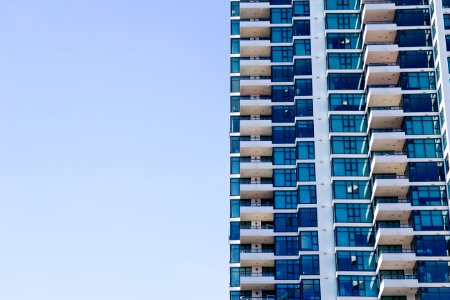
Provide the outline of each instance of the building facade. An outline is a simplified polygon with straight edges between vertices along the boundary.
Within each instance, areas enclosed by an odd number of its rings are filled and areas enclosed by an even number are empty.
[[[448,121],[450,117],[449,55],[450,47],[450,0],[231,0],[230,148],[230,299],[325,300],[333,299],[436,300],[450,299],[450,275],[449,172]]]

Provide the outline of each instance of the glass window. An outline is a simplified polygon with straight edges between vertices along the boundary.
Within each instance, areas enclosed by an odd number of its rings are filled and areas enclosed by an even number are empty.
[[[446,191],[445,186],[411,186],[410,189],[409,196],[412,201],[412,205],[417,206],[436,206],[447,205],[447,195]]]
[[[300,231],[299,234],[299,250],[302,251],[317,251],[319,250],[318,239],[318,235],[317,231]]]
[[[335,233],[336,235],[336,246],[347,247],[369,247],[373,246],[374,242],[374,236],[372,227],[336,227]]]
[[[281,236],[277,236],[275,237],[274,238],[274,250],[275,256],[297,256],[299,253],[299,241],[298,237],[289,236],[285,237]]]
[[[300,208],[298,214],[298,223],[299,227],[317,227],[317,209],[315,208]]]
[[[444,167],[442,162],[412,162],[408,164],[409,180],[413,182],[439,181],[445,181],[445,172]]]
[[[240,59],[234,57],[230,59],[230,72],[233,73],[239,73],[240,71]]]
[[[442,152],[442,148],[441,139],[407,139],[407,151],[408,157],[413,158],[443,158]]]
[[[446,30],[450,29],[450,16],[449,14],[445,14],[443,15],[444,21],[444,27]]]
[[[445,300],[450,299],[450,288],[420,288],[418,293],[420,294],[420,299],[423,300]],[[443,0],[443,6],[445,2],[447,3],[446,7],[450,7],[450,1],[446,0]]]
[[[275,279],[278,280],[298,280],[300,275],[300,270],[299,261],[297,260],[276,260],[275,263]]]
[[[230,79],[230,92],[232,93],[236,93],[240,92],[240,78],[237,76],[231,76]]]
[[[364,94],[329,94],[329,107],[331,111],[364,111],[366,105],[365,98]]]
[[[276,299],[302,300],[301,293],[300,284],[277,284],[275,289],[276,293]],[[299,2],[295,2],[293,3],[297,3]]]
[[[313,163],[299,163],[297,169],[298,167],[298,181],[302,182],[305,181],[315,181],[316,179],[315,164]]]
[[[319,261],[319,256],[317,255],[301,255],[300,258],[300,274],[303,275],[318,275],[320,274]]]
[[[413,218],[414,230],[423,231],[446,230],[450,229],[449,228],[448,211],[438,211],[423,210],[419,211],[413,211]]]
[[[432,44],[431,31],[427,29],[417,29],[415,30],[398,30],[397,33],[397,38],[399,47],[408,47],[427,46],[431,46]]]
[[[277,86],[272,86],[272,102],[293,102],[294,100],[294,86],[290,85],[275,85]]]
[[[271,11],[271,17],[270,19],[272,24],[281,24],[292,23],[292,9],[290,8],[272,8]]]
[[[236,38],[232,38],[234,39],[231,39],[231,54],[239,54],[240,52],[240,39]]]
[[[271,28],[271,42],[274,43],[292,43],[292,40],[293,32],[291,27],[275,27]]]
[[[419,282],[450,282],[450,262],[444,261],[418,261],[417,264],[417,269]]]
[[[376,256],[375,252],[369,251],[337,251],[336,258],[336,265],[338,271],[375,271],[377,267],[377,263]]]
[[[230,99],[230,112],[239,112],[240,110],[240,97],[238,96],[231,96]]]
[[[300,99],[296,100],[296,113],[295,115],[299,117],[313,116],[313,103],[312,99]]]
[[[370,167],[368,159],[340,158],[333,158],[332,161],[332,176],[369,176],[370,171]]]
[[[312,66],[311,59],[296,59],[295,62],[295,75],[312,75]]]
[[[289,46],[273,46],[271,50],[271,61],[274,62],[292,62],[293,58],[293,47]]]
[[[238,20],[231,20],[231,35],[239,35],[240,33],[240,21]]]
[[[430,94],[407,94],[403,95],[403,110],[406,112],[434,112],[438,111],[438,105],[437,96],[434,92]]]
[[[430,24],[430,19],[429,10],[427,9],[399,9],[401,10],[396,10],[395,19],[396,24],[399,26],[429,26]]]
[[[436,235],[432,236],[422,235],[416,235],[415,238],[415,242],[416,254],[419,256],[450,256],[450,236]]]
[[[274,204],[275,202],[274,208],[277,209],[297,209],[298,199],[297,191],[274,191]]]
[[[432,51],[400,51],[399,58],[399,62],[400,68],[434,68],[434,64],[433,53]]]
[[[273,183],[275,187],[291,187],[296,186],[296,170],[294,169],[274,169],[273,174],[274,178],[274,182]]]
[[[299,227],[297,214],[293,213],[278,213],[274,214],[274,231],[277,232],[297,232]]]
[[[367,121],[365,115],[332,115],[330,118],[330,132],[366,132],[367,128]]]
[[[362,69],[363,65],[362,53],[329,53],[327,57],[327,61],[328,69]]]
[[[240,238],[240,222],[230,222],[230,240],[239,240]]]
[[[230,196],[239,196],[240,194],[240,179],[238,178],[231,178],[230,181]]]
[[[338,292],[339,296],[357,296],[372,297],[376,297],[378,293],[377,278],[374,276],[338,276]]]
[[[325,3],[325,9],[328,10],[359,10],[360,2],[359,0],[326,0]]]
[[[300,120],[296,122],[296,136],[300,138],[303,138],[314,137],[314,125],[312,120]]]
[[[353,181],[333,181],[333,199],[370,199],[371,193],[370,181],[357,181],[351,180]]]
[[[240,3],[238,2],[231,2],[231,17],[239,16],[240,14]]]
[[[372,209],[370,204],[345,204],[339,203],[335,205],[335,223],[372,223],[373,217]]]
[[[294,143],[295,141],[295,129],[294,127],[282,126],[274,126],[272,130],[272,142],[273,144],[277,144]]]
[[[435,77],[434,72],[402,72],[400,76],[400,86],[402,89],[413,90],[417,89],[420,90],[431,90],[436,89]]]
[[[312,80],[310,79],[296,79],[295,82],[295,96],[311,96],[312,94]]]
[[[358,137],[336,136],[331,137],[331,150],[332,154],[368,154],[368,142],[367,137]]]
[[[297,158],[300,159],[314,159],[315,157],[314,141],[301,141],[297,143]]]
[[[298,203],[303,204],[315,204],[317,203],[316,186],[314,185],[302,185],[298,187],[298,194],[299,200],[298,198]]]
[[[301,284],[301,288],[302,300],[319,300],[321,299],[320,290],[320,280],[317,279],[311,280],[302,279]],[[281,299],[283,298],[279,298],[277,299]]]
[[[295,107],[293,106],[273,106],[272,109],[272,122],[275,123],[294,123],[295,121]]]
[[[293,15],[297,17],[298,16],[309,16],[310,14],[310,5],[309,1],[295,1],[293,4]]]
[[[364,74],[360,73],[330,73],[327,78],[328,90],[362,90],[364,87]]]
[[[296,39],[294,43],[294,55],[297,56],[307,56],[311,55],[311,44],[309,39]]]
[[[293,26],[294,36],[309,36],[310,34],[310,21],[308,20],[295,20]]]
[[[362,41],[361,34],[357,33],[328,33],[326,39],[327,37],[327,49],[361,49],[362,47]]]
[[[271,78],[272,82],[292,82],[294,74],[293,73],[293,67],[291,66],[272,66],[271,71]]]
[[[325,23],[326,21],[326,29],[358,29],[361,27],[361,23],[360,14],[348,14],[338,13],[340,14],[333,13],[329,13],[331,14],[326,14]]]
[[[439,123],[439,118],[436,116],[426,116],[422,117],[405,117],[404,120],[406,134],[411,135],[427,135],[440,134]]]
[[[273,164],[276,165],[295,165],[296,161],[296,149],[291,147],[274,147],[273,150]]]

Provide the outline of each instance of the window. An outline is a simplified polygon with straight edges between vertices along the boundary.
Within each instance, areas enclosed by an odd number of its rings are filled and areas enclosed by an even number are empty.
[[[231,178],[230,181],[230,196],[239,196],[240,194],[240,179],[238,178]]]
[[[232,93],[236,93],[240,92],[240,77],[236,76],[231,76],[230,79],[230,92]]]
[[[405,117],[404,120],[406,134],[411,135],[435,135],[440,134],[439,123],[439,118],[436,116],[425,116],[421,117]]]
[[[231,2],[231,14],[230,12],[231,17],[239,16],[240,14],[240,3],[238,2]]]
[[[362,47],[362,39],[360,34],[358,33],[328,33],[326,39],[327,37],[327,49],[361,49]]]
[[[300,117],[313,116],[313,103],[312,99],[299,99],[297,100],[296,101],[296,116]]]
[[[293,4],[293,15],[297,17],[298,16],[309,16],[310,14],[310,6],[309,1],[295,1]]]
[[[295,75],[312,75],[312,66],[311,59],[296,59],[295,62]]]
[[[412,201],[412,205],[419,206],[436,206],[447,205],[447,194],[444,186],[411,186],[409,195]]]
[[[423,300],[445,300],[450,299],[450,288],[420,288],[418,293],[420,294],[420,299]],[[444,6],[444,2],[448,2],[447,7],[450,7],[450,1],[443,1]]]
[[[294,100],[294,87],[291,85],[275,85],[277,86],[272,86],[272,102],[293,102]]]
[[[272,109],[272,122],[275,123],[294,123],[295,121],[295,110],[294,106],[273,106]]]
[[[424,210],[420,211],[413,211],[413,219],[414,229],[420,231],[446,230],[450,229],[449,228],[448,211],[435,211]]]
[[[269,11],[271,11],[271,23],[274,24],[281,24],[292,23],[292,9],[288,8],[273,8]]]
[[[400,68],[434,68],[433,56],[433,52],[431,51],[400,51],[399,56],[399,62]]]
[[[231,35],[239,35],[240,33],[240,21],[238,20],[231,20]]]
[[[310,79],[296,79],[295,82],[295,96],[312,96],[312,80]]]
[[[339,136],[335,136],[331,138],[331,150],[332,154],[368,154],[368,142],[367,137],[353,137]]]
[[[435,77],[434,72],[403,72],[400,76],[400,86],[402,89],[413,90],[417,89],[420,90],[431,90],[436,89]]]
[[[320,292],[320,280],[316,279],[312,280],[312,279],[308,280],[304,279],[301,282],[301,289],[302,299],[305,300],[319,300],[321,299]],[[281,299],[283,298],[279,298],[277,299]]]
[[[291,27],[273,27],[271,30],[271,42],[274,43],[292,43],[292,38],[293,34],[292,29]]]
[[[313,159],[315,158],[315,154],[314,143],[313,141],[301,141],[297,143],[297,158],[300,159]]]
[[[358,0],[327,0],[325,3],[325,9],[328,10],[358,10],[360,5],[360,1]]]
[[[276,299],[302,300],[301,293],[300,285],[298,284],[277,284],[275,289],[276,293]],[[295,2],[293,3],[297,3],[299,2]]]
[[[317,255],[301,255],[300,258],[300,274],[303,275],[318,275],[320,274],[319,261],[319,256]]]
[[[375,252],[369,251],[337,251],[336,258],[336,265],[338,271],[375,271],[377,267],[377,263],[376,256]]]
[[[274,126],[272,130],[272,140],[273,144],[277,144],[294,143],[295,141],[295,128],[286,126]]]
[[[328,76],[328,90],[362,90],[364,86],[364,77],[362,73],[330,73]]]
[[[371,193],[370,185],[369,181],[333,181],[333,199],[370,199]]]
[[[417,235],[415,238],[415,244],[416,252],[417,256],[450,256],[450,236],[437,235],[433,236],[421,235]]]
[[[397,33],[398,46],[401,47],[410,47],[427,46],[431,46],[432,42],[431,33],[431,31],[427,29],[418,29],[414,30],[398,30]]]
[[[285,237],[281,236],[278,236],[274,237],[274,248],[275,256],[297,256],[299,253],[299,241],[298,237],[291,237],[293,236]]]
[[[239,73],[240,71],[240,59],[234,57],[230,59],[230,72],[233,73]]]
[[[230,240],[239,240],[240,238],[240,222],[230,222]]]
[[[298,181],[302,182],[305,181],[315,181],[316,179],[315,164],[313,163],[299,163],[297,169],[298,167]]]
[[[230,112],[239,112],[240,110],[240,97],[238,96],[231,96],[230,99]]]
[[[397,10],[395,16],[395,21],[398,27],[399,26],[429,26],[430,24],[430,19],[429,10],[427,9],[405,9],[403,10]]]
[[[407,139],[407,151],[408,157],[413,158],[443,158],[442,151],[442,145],[440,139]]]
[[[297,232],[299,227],[298,222],[298,218],[297,214],[293,213],[278,213],[274,214],[274,231],[277,232]]]
[[[239,54],[240,52],[240,39],[236,38],[232,38],[231,41],[231,54]]]
[[[317,251],[319,250],[318,241],[318,235],[317,231],[300,231],[299,234],[299,250],[302,251]]]
[[[289,187],[296,186],[296,170],[294,169],[275,169],[273,172],[274,179],[273,183],[275,187]]]
[[[297,208],[298,198],[297,191],[274,191],[274,200],[275,204],[274,208],[277,209],[295,209]]]
[[[445,37],[446,45],[446,50],[449,51],[450,51],[450,35],[446,35]]]
[[[409,176],[409,180],[413,182],[418,182],[439,181],[445,181],[445,171],[442,162],[411,162],[408,166]]]
[[[329,53],[327,57],[328,70],[329,69],[362,69],[363,65],[362,54],[360,53]]]
[[[444,261],[418,261],[417,266],[418,276],[419,282],[450,282],[450,262]]]
[[[298,203],[303,204],[315,204],[317,203],[316,186],[314,185],[302,185],[298,187]]]
[[[289,46],[273,46],[271,51],[271,58],[272,62],[292,62],[293,58],[293,47]]]
[[[330,123],[330,132],[366,132],[367,128],[367,121],[365,115],[332,115],[330,118],[331,122]]]
[[[444,26],[445,30],[449,30],[450,28],[450,16],[449,14],[445,14],[443,15],[444,21]]]
[[[294,43],[294,55],[297,56],[307,56],[311,55],[311,44],[309,39],[296,39]]]
[[[300,138],[303,138],[314,137],[314,128],[313,121],[311,120],[300,120],[296,122],[296,136]]]
[[[374,243],[374,236],[372,227],[336,227],[335,233],[336,235],[336,245],[342,247],[372,247]]]
[[[239,153],[240,151],[240,137],[230,137],[230,153]]]
[[[336,159],[332,159],[332,176],[369,176],[370,171],[370,167],[368,159],[338,158],[334,158]]]
[[[239,174],[240,172],[240,158],[238,157],[231,157],[230,160],[230,174]]]
[[[338,276],[338,292],[339,296],[357,296],[372,297],[376,297],[378,293],[377,278],[374,276]]]
[[[287,147],[276,147],[274,148],[273,149],[273,161],[274,165],[295,165],[296,161],[296,150],[295,148]]]
[[[360,14],[336,14],[332,13],[334,14],[326,14],[325,23],[326,21],[326,29],[359,29],[361,25],[361,23]]]
[[[300,208],[298,214],[298,223],[299,227],[317,227],[317,209],[315,208]]]
[[[300,275],[300,270],[299,261],[297,260],[276,260],[275,263],[275,279],[278,280],[298,280]]]
[[[293,25],[294,35],[295,36],[309,36],[310,34],[310,21],[308,20],[296,20]]]
[[[292,82],[293,80],[293,67],[291,66],[272,66],[271,71],[271,78],[272,82]]]
[[[329,107],[331,111],[364,111],[366,104],[364,94],[329,94]]]
[[[434,92],[430,94],[403,94],[403,110],[406,112],[434,112],[438,111],[438,105],[437,96]]]
[[[339,203],[335,205],[335,223],[372,223],[373,219],[373,215],[372,208],[370,204],[345,204]]]

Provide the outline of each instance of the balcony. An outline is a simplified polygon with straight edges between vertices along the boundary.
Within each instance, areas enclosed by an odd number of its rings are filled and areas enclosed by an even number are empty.
[[[381,270],[412,270],[416,263],[416,255],[414,250],[407,249],[409,250],[405,250],[389,251],[384,250],[380,252],[378,260],[377,273]]]
[[[255,57],[251,57],[241,58],[240,61],[240,74],[243,76],[270,76],[271,74],[271,67],[272,63],[271,62],[270,57]]]
[[[272,168],[273,170],[272,157],[270,156],[266,156],[262,157],[240,157],[240,173],[241,177],[261,177],[268,178],[272,177]]]
[[[373,180],[372,195],[375,197],[396,197],[404,199],[409,191],[409,185],[410,185],[408,177],[403,175],[387,174],[383,175],[374,175]]]
[[[271,178],[258,178],[254,179],[246,178],[241,178],[240,190],[242,198],[268,198],[272,195],[273,189],[273,182]]]
[[[399,48],[397,44],[391,43],[382,43],[380,44],[370,44],[366,45],[365,50],[365,58],[364,60],[366,64],[380,63],[380,64],[384,63],[385,64],[393,63],[397,62],[399,52]]]
[[[393,221],[397,220],[407,222],[413,209],[410,200],[406,199],[390,198],[375,198],[375,204],[376,202],[374,213],[374,220],[379,221]]]
[[[407,248],[411,243],[413,239],[414,235],[414,231],[411,225],[407,224],[403,224],[390,226],[386,226],[381,224],[377,230],[376,239],[376,246],[383,245],[401,245]]]
[[[270,27],[271,26],[269,18],[253,18],[245,19],[241,17],[240,26],[240,34],[241,38],[270,38]]]
[[[252,136],[248,137],[242,136],[240,144],[240,152],[242,156],[272,156],[272,136]]]
[[[262,116],[258,115],[256,116],[252,116],[246,117],[244,116],[240,118],[240,132],[242,135],[259,136],[266,136],[271,135],[272,131],[272,123],[271,116]]]
[[[362,13],[362,22],[365,24],[372,22],[393,22],[395,17],[395,10],[396,8],[394,3],[390,3],[386,1],[385,2],[377,1],[365,1],[364,7]]]
[[[240,17],[243,19],[254,19],[269,18],[270,16],[270,1],[240,1]]]
[[[272,290],[275,288],[275,284],[276,282],[273,273],[251,273],[247,274],[242,274],[240,278],[240,285],[242,290]]]
[[[266,243],[273,244],[274,240],[273,238],[274,232],[273,225],[241,225],[240,232],[240,239],[241,243]]]
[[[274,211],[273,206],[273,200],[261,199],[253,199],[249,200],[241,199],[240,204],[240,221],[256,221],[269,222],[273,221],[273,215]]]
[[[241,252],[240,257],[241,266],[256,266],[273,267],[274,265],[274,260],[275,258],[273,250],[257,249],[252,249],[248,250],[245,250]]]
[[[240,91],[241,95],[252,95],[259,94],[270,95],[271,93],[271,77],[269,76],[241,76],[240,79]]]
[[[240,111],[241,115],[269,115],[272,113],[271,98],[270,96],[240,96]]]
[[[407,165],[407,156],[405,152],[401,152],[387,151],[383,152],[379,151],[374,151],[376,152],[372,152],[372,156],[371,169],[372,174],[395,174],[400,175],[405,173]]]
[[[271,53],[271,43],[270,38],[241,38],[240,41],[240,55],[244,57],[251,57],[249,56],[258,57],[270,57]]]
[[[396,40],[397,32],[397,24],[388,22],[371,23],[367,22],[364,26],[363,33],[363,44],[378,43],[392,43]]]
[[[402,92],[401,88],[395,85],[369,85],[368,88],[368,92],[367,97],[368,107],[385,107],[400,106],[402,99]]]
[[[372,129],[370,132],[370,143],[369,147],[370,151],[402,151],[406,140],[405,132],[401,129]]]
[[[413,295],[417,292],[418,286],[418,279],[416,275],[386,275],[382,277],[379,292],[379,298],[389,295],[390,296]]]
[[[371,128],[387,129],[388,128],[399,128],[402,126],[404,114],[402,107],[389,106],[391,107],[376,107],[370,108],[370,113],[368,123],[368,127]]]
[[[395,63],[389,63],[387,64],[383,63],[379,64],[374,62],[373,64],[369,64],[366,68],[366,85],[395,85],[398,83],[400,76],[400,66]]]

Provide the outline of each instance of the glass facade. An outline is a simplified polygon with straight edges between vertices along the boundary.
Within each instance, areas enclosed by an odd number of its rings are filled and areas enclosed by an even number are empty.
[[[450,299],[450,233],[448,191],[450,184],[447,114],[450,91],[449,67],[450,55],[450,13],[450,0],[314,1],[302,0],[230,0],[230,178],[230,300],[318,300],[339,299],[426,300]]]

